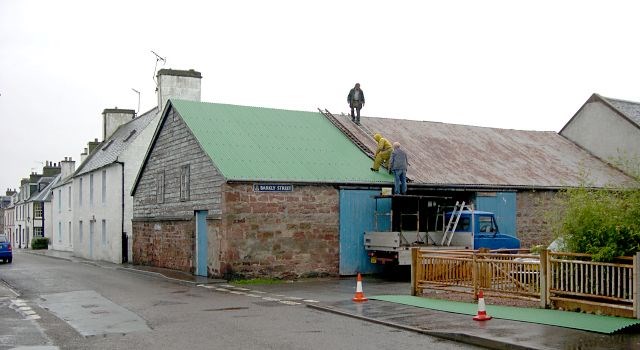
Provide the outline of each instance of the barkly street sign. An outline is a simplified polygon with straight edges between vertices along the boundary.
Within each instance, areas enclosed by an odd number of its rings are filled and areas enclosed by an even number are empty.
[[[293,190],[293,185],[291,184],[253,184],[253,191],[256,192],[292,192]]]

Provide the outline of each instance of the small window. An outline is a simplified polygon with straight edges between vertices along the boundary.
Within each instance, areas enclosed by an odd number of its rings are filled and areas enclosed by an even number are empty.
[[[103,247],[105,247],[107,242],[106,235],[106,220],[102,220],[101,235],[101,242]]]
[[[59,189],[58,192],[58,202],[57,200],[58,206],[58,213],[61,213],[61,204],[62,200],[61,195],[61,189]]]
[[[102,151],[106,151],[111,144],[112,144],[114,140],[113,139],[109,141],[108,142],[102,149]]]
[[[38,218],[41,219],[43,215],[43,202],[34,202],[34,218]]]
[[[184,165],[181,167],[180,178],[180,201],[185,201],[189,200],[190,174],[190,166],[188,165]]]
[[[89,192],[90,197],[89,199],[90,201],[90,206],[93,206],[94,198],[94,174],[90,174],[89,181],[90,179],[90,185],[89,183],[90,189],[89,187],[90,193]]]
[[[62,239],[62,224],[60,221],[58,224],[58,243],[61,243]]]
[[[157,202],[158,204],[163,203],[164,203],[165,181],[165,176],[164,171],[160,171],[157,176],[156,183],[156,190]]]
[[[101,187],[102,191],[102,204],[104,204],[106,203],[107,191],[106,180],[107,182],[106,170],[103,170],[101,175],[102,175]]]
[[[82,243],[83,239],[83,221],[79,221],[78,228],[78,233],[79,243]]]
[[[127,142],[136,132],[135,128],[134,130],[132,130],[129,134],[123,141],[123,142]]]
[[[82,189],[83,187],[83,177],[79,178],[78,193],[78,203],[80,207],[82,207],[83,197],[82,199],[83,195]]]
[[[68,239],[68,244],[71,245],[72,239],[72,223],[70,220],[68,223],[68,233],[67,231]]]
[[[72,203],[71,198],[72,200],[71,194],[72,196],[72,190],[70,185],[69,184],[68,191],[68,210],[70,211],[72,208]]]
[[[43,237],[43,228],[41,227],[34,227],[34,237]]]

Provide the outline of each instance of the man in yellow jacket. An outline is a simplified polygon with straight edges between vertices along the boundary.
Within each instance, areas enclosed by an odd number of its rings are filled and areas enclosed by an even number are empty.
[[[379,171],[380,166],[382,165],[388,168],[389,166],[389,161],[391,154],[393,150],[392,144],[386,139],[382,137],[379,133],[374,134],[374,138],[378,144],[376,149],[374,162],[372,168],[369,168],[373,171]]]

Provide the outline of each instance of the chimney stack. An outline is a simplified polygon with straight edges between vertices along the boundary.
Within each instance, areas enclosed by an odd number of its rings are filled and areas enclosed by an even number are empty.
[[[192,69],[186,70],[160,69],[157,74],[157,92],[159,113],[162,113],[168,99],[178,99],[194,101],[201,101],[201,73]]]
[[[46,177],[51,177],[60,174],[61,170],[60,165],[53,162],[46,161],[45,166],[44,168],[43,166],[43,176]]]
[[[103,114],[103,141],[109,138],[118,127],[130,121],[135,118],[135,110],[127,109],[119,109],[116,107],[113,109],[104,109]]]
[[[73,161],[71,157],[65,157],[64,160],[59,163],[61,171],[61,175],[62,179],[64,179],[68,177],[74,173],[75,169],[75,161]]]
[[[88,148],[84,148],[83,152],[80,155],[80,163],[83,163],[87,157],[88,155]]]
[[[97,147],[100,143],[97,138],[93,140],[95,141],[89,141],[88,144],[88,154],[94,153],[93,152]]]

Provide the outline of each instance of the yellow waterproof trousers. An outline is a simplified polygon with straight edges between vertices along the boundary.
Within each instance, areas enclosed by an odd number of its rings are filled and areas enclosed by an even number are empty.
[[[374,170],[378,171],[381,165],[382,165],[388,168],[389,166],[389,160],[393,149],[391,147],[390,149],[384,150],[378,153],[375,157],[373,167]]]

